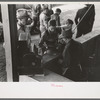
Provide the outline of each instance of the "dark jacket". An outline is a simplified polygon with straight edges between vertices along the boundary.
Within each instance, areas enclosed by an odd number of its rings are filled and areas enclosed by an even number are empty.
[[[68,78],[76,81],[80,79],[82,74],[82,67],[80,67],[82,60],[83,52],[82,45],[81,44],[77,42],[72,39],[69,43],[66,44],[63,52],[63,60],[64,68],[68,68],[65,74],[63,75]]]
[[[56,20],[56,26],[60,26],[61,25],[60,22],[60,16],[56,13],[55,13],[51,15],[51,19],[54,20]]]
[[[80,43],[72,39],[71,41],[70,39],[70,42],[66,44],[64,49],[63,52],[63,58],[65,66],[66,67],[73,67],[79,65],[82,59],[82,52],[83,54],[82,45]]]
[[[58,34],[57,29],[55,32],[51,34],[49,30],[46,30],[43,34],[40,40],[39,46],[42,47],[43,47],[45,43],[47,47],[50,48],[55,48],[58,41]]]
[[[85,34],[91,31],[93,26],[94,21],[95,17],[94,19],[95,15],[95,9],[94,5],[89,4],[88,6],[78,10],[76,16],[75,17],[75,21],[76,25],[80,22],[80,24],[78,25],[77,30],[81,32],[83,33],[81,34]],[[88,11],[88,12],[85,16],[84,15],[87,11]],[[80,21],[81,19],[82,19],[81,23]],[[84,16],[83,20],[82,18]],[[90,9],[90,7],[91,7],[91,8]],[[89,9],[89,11],[88,10]]]

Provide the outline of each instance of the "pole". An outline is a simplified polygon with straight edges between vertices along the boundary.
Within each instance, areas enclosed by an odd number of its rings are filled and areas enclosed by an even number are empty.
[[[10,32],[10,28],[9,23],[10,25],[9,18],[8,9],[8,5],[6,4],[1,4],[2,20],[3,22],[3,31],[4,35],[5,47],[6,63],[6,67],[7,77],[7,82],[12,82],[13,80],[13,74],[12,71],[13,73],[12,68],[12,60],[11,47],[11,41]]]
[[[17,45],[18,41],[17,43],[18,39],[17,36],[18,38],[17,31],[17,26],[16,13],[16,5],[13,5],[9,4],[8,7],[9,16],[10,26],[10,30],[11,44],[11,49],[12,53],[11,51],[12,55],[12,66],[13,76],[13,80],[14,82],[18,82],[19,80],[19,76],[17,71],[19,71],[17,69],[18,65],[16,64],[18,64],[17,60],[18,62],[17,51]]]

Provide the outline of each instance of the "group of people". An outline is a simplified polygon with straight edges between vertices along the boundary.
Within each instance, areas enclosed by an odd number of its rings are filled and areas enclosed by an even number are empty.
[[[39,4],[36,10],[36,11],[38,15],[37,20],[38,23],[39,21],[39,28],[41,35],[40,34],[39,48],[41,48],[43,54],[48,50],[51,52],[57,52],[61,53],[61,56],[59,58],[57,63],[63,67],[60,67],[61,70],[61,74],[64,75],[64,76],[76,81],[80,80],[80,79],[82,75],[82,67],[83,53],[83,49],[81,44],[72,39],[73,34],[72,29],[72,27],[74,23],[71,19],[67,19],[66,21],[66,25],[62,26],[61,27],[60,21],[60,17],[61,9],[57,8],[54,14],[52,10],[53,9],[49,9],[48,6],[44,6],[41,13],[40,9],[40,5]],[[29,16],[26,9],[22,13],[19,9],[18,11],[17,20],[18,38],[19,44],[18,42],[18,47],[21,48],[22,52],[19,53],[19,57],[21,55],[23,55],[29,51],[30,46],[31,42],[31,38],[30,31],[31,31],[33,26],[34,26],[34,21],[31,22],[33,23],[27,24],[27,23],[29,19]],[[84,10],[84,14],[81,12],[83,11],[78,11],[76,15],[75,20],[76,24],[80,23],[79,24],[77,27],[77,37],[81,36],[82,34],[86,34],[86,33],[91,31],[93,29],[90,29],[91,27],[92,28],[94,20],[94,17],[93,17],[95,13],[92,14],[92,12],[88,14],[88,18],[89,16],[91,17],[92,15],[92,18],[90,19],[89,17],[88,19],[84,17],[82,21],[82,22],[79,23],[78,21],[81,20],[82,16],[83,15],[83,17],[86,11]],[[87,9],[87,6],[91,7],[93,10],[94,5],[87,5],[84,9]],[[84,23],[83,25],[85,25],[86,24],[88,26],[82,26],[82,23]],[[86,27],[89,31],[86,31],[85,28]],[[88,20],[91,20],[89,23],[88,24]],[[92,26],[89,28],[88,27],[90,25]],[[22,59],[21,57],[20,60]],[[22,42],[23,40],[23,44]]]

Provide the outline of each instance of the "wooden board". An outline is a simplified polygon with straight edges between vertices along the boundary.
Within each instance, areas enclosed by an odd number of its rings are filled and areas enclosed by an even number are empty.
[[[32,76],[30,77],[40,82],[71,82],[73,81],[67,78],[57,74],[47,69],[44,70],[45,75],[43,76]]]
[[[52,53],[48,54],[49,53],[45,54],[44,54],[42,58],[42,67],[44,64],[44,66],[48,64],[49,63],[50,63],[55,60],[60,56],[60,53]]]

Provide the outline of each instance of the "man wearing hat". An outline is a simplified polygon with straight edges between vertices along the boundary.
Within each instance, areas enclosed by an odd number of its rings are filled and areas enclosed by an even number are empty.
[[[56,48],[58,41],[58,33],[59,33],[56,27],[56,21],[54,20],[50,20],[48,24],[48,29],[45,31],[44,31],[40,40],[39,46],[43,49],[44,47],[51,50],[56,50]],[[43,45],[47,44],[46,45],[46,46]]]
[[[20,65],[22,65],[22,61],[21,63],[23,55],[28,52],[29,52],[31,40],[30,31],[30,27],[27,26],[27,23],[29,16],[26,9],[21,9],[17,10],[17,20],[18,20],[17,24],[18,38],[18,54]]]
[[[27,27],[28,18],[30,18],[28,14],[26,9],[19,9],[17,12],[17,18],[18,22],[17,22],[18,36],[18,40],[21,41],[27,41],[30,37],[30,30],[28,26]]]
[[[79,81],[81,77],[82,68],[81,67],[82,53],[83,53],[82,50],[82,45],[74,40],[72,38],[73,33],[71,29],[66,29],[68,30],[64,29],[65,30],[62,35],[63,35],[63,40],[65,45],[64,48],[62,55],[62,65],[63,63],[62,71],[62,75],[63,75],[68,78],[75,81]]]

